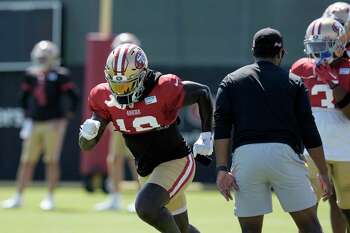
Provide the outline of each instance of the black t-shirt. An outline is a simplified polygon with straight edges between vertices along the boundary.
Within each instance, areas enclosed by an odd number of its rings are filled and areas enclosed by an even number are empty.
[[[25,112],[26,116],[36,121],[42,121],[64,117],[63,95],[67,95],[70,100],[68,111],[75,112],[78,104],[78,96],[76,88],[74,84],[70,79],[66,70],[53,70],[45,74],[39,74],[27,73],[22,82],[21,87],[22,92],[21,101],[21,105]]]
[[[285,71],[271,62],[262,61],[244,67],[226,76],[221,83],[218,90],[216,104],[216,110],[214,115],[215,121],[215,139],[230,138],[233,129],[233,150],[242,145],[254,143],[262,143],[277,142],[290,145],[297,153],[302,153],[303,147],[310,148],[316,147],[322,145],[321,139],[315,124],[307,94],[307,90],[304,86],[302,80],[298,77]]]
[[[164,162],[185,157],[191,152],[189,148],[175,123],[169,127],[165,129],[152,131],[142,134],[124,134],[125,141],[128,147],[134,156],[137,164],[137,172],[142,176],[146,176],[152,172],[155,167]]]

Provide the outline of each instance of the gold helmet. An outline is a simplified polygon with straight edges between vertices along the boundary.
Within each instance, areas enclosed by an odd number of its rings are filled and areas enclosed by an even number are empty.
[[[346,41],[342,40],[345,35],[345,30],[343,26],[336,20],[331,18],[320,18],[313,21],[308,27],[306,31],[304,43],[305,49],[305,53],[309,56],[315,59],[316,64],[321,64],[326,63],[330,64],[335,59],[342,56],[344,52]]]
[[[350,38],[350,4],[349,4],[345,2],[335,2],[327,7],[323,14],[323,17],[328,17],[333,18],[340,22],[345,28],[347,36],[348,37],[343,39],[349,40]]]
[[[146,55],[144,51],[138,46],[134,44],[122,44],[115,48],[108,56],[104,72],[105,72],[105,77],[107,81],[112,92],[120,104],[130,104],[138,101],[139,97],[142,95],[144,88],[144,79],[146,75],[148,66],[148,60]]]
[[[133,34],[128,32],[124,32],[117,35],[114,39],[112,43],[112,49],[116,48],[117,47],[122,44],[129,43],[134,44],[138,46],[142,45],[141,44],[140,40]]]
[[[35,70],[39,70],[43,71],[49,70],[53,68],[56,68],[59,64],[59,58],[60,60],[58,47],[53,42],[44,40],[39,42],[34,46],[34,47],[31,52],[31,59],[33,64],[32,64],[31,68]]]

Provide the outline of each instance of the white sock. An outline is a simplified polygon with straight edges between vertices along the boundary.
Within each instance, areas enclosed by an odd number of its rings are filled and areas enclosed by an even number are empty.
[[[114,202],[120,202],[121,200],[121,196],[119,192],[112,192],[114,193],[110,193],[109,196],[110,200]]]
[[[53,193],[52,192],[48,192],[47,195],[47,199],[51,201],[53,200]]]
[[[17,200],[21,200],[22,198],[22,194],[20,192],[16,192],[14,196],[15,199]]]

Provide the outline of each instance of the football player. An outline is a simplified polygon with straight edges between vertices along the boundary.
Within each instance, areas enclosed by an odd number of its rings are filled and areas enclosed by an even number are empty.
[[[335,19],[343,25],[345,29],[346,33],[346,38],[342,38],[342,40],[347,40],[346,49],[345,53],[344,51],[344,56],[346,57],[350,57],[350,4],[345,2],[335,2],[327,7],[323,14],[323,17],[329,17]]]
[[[305,85],[309,90],[309,96],[313,112],[324,146],[327,163],[335,189],[337,198],[337,203],[342,212],[346,216],[348,226],[350,222],[350,146],[349,142],[350,134],[350,62],[348,58],[344,58],[343,55],[346,43],[346,34],[345,29],[337,20],[330,18],[319,18],[311,23],[307,28],[304,43],[305,47],[305,51],[308,57],[300,59],[292,65],[291,72],[303,78]],[[310,160],[308,163],[314,188],[320,198],[320,187],[317,181],[315,168]]]
[[[323,17],[330,17],[335,19],[343,25],[345,29],[347,38],[342,38],[343,40],[347,40],[346,48],[343,57],[348,58],[350,57],[350,4],[343,2],[335,2],[327,7],[323,14]],[[330,208],[331,223],[332,227],[334,233],[344,233],[346,230],[346,222],[343,217],[341,211],[336,203],[336,194],[333,194],[329,200]],[[350,230],[347,231],[350,232]]]
[[[4,208],[16,208],[21,206],[23,193],[26,187],[31,181],[36,164],[42,152],[44,155],[43,159],[46,167],[46,177],[48,185],[48,195],[40,202],[40,208],[44,210],[51,210],[55,208],[54,195],[54,191],[59,181],[60,170],[59,164],[61,149],[68,120],[72,118],[77,107],[78,101],[78,94],[74,84],[71,80],[66,69],[59,66],[59,51],[56,45],[50,41],[40,41],[34,47],[31,53],[32,64],[27,71],[27,75],[23,80],[21,86],[21,106],[25,114],[26,119],[20,132],[20,136],[23,141],[21,159],[17,174],[17,187],[16,194],[2,203]],[[68,96],[70,101],[70,106],[66,113],[62,105],[64,96]]]
[[[89,105],[93,113],[91,119],[87,119],[81,126],[79,140],[80,147],[84,150],[92,148],[98,141],[108,123],[112,122],[116,130],[121,132],[128,147],[136,159],[137,169],[142,187],[137,196],[135,206],[137,214],[141,219],[154,227],[161,232],[177,233],[200,232],[189,223],[184,191],[191,182],[195,173],[195,165],[194,156],[210,156],[213,152],[212,125],[213,107],[210,96],[210,89],[206,86],[192,81],[183,81],[177,76],[173,74],[163,74],[149,69],[146,55],[141,48],[133,44],[123,44],[114,49],[107,58],[105,69],[106,82],[98,85],[91,90],[89,97]],[[181,107],[198,103],[201,120],[202,132],[193,147],[193,156],[177,126],[179,122],[178,114]]]
[[[130,151],[126,145],[121,133],[115,130],[112,124],[109,128],[111,131],[111,135],[109,143],[109,149],[107,159],[107,165],[109,177],[110,185],[109,195],[106,201],[97,204],[94,208],[98,211],[111,210],[118,210],[121,208],[121,204],[120,183],[123,179],[124,173],[124,159],[127,159],[133,179],[137,181],[138,177],[136,171],[134,159]],[[141,42],[135,35],[131,33],[125,32],[117,35],[114,39],[112,43],[112,50],[122,44],[131,43],[140,46]],[[128,212],[135,212],[134,203],[128,204]]]

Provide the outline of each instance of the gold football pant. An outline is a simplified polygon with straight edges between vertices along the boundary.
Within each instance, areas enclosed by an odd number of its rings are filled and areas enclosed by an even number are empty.
[[[170,201],[165,207],[170,211],[172,215],[177,215],[182,213],[186,211],[187,209],[185,194],[186,189],[192,181],[195,173],[195,169],[196,165],[192,154],[190,154],[183,158],[169,161],[161,164],[156,167],[149,176],[139,178],[142,186],[148,183],[153,183],[158,185],[162,187],[168,191],[170,197]]]
[[[350,161],[327,161],[329,175],[334,185],[335,190],[337,197],[337,202],[338,206],[342,209],[350,209]],[[312,160],[308,155],[307,157],[307,162],[309,169],[310,179],[316,194],[317,194],[318,200],[320,200],[322,196],[322,191],[319,184],[317,176],[318,171],[316,166]]]
[[[67,124],[67,119],[53,119],[55,120],[41,121],[34,121],[32,131],[30,135],[27,139],[23,141],[21,159],[22,162],[31,162],[36,163],[38,160],[41,153],[45,154],[44,155],[44,163],[57,162],[60,157],[61,149]]]

